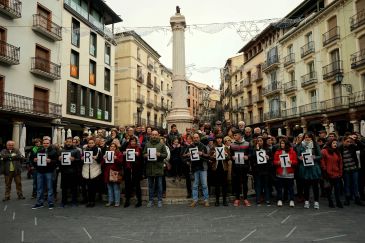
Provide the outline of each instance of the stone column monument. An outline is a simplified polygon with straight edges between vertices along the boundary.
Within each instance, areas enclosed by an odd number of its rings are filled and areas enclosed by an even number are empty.
[[[169,113],[166,119],[168,124],[169,131],[171,124],[176,124],[178,129],[180,133],[183,133],[187,127],[191,127],[193,122],[193,118],[190,114],[187,105],[187,85],[185,73],[185,30],[186,26],[185,17],[180,14],[180,9],[177,5],[175,15],[170,18],[170,22],[173,34],[173,63],[172,94],[172,108]]]

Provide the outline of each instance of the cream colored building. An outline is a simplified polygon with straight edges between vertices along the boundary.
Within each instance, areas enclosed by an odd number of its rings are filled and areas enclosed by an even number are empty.
[[[80,132],[85,129],[92,128],[109,128],[114,126],[114,113],[113,109],[114,95],[115,49],[116,43],[113,37],[114,24],[123,21],[103,0],[63,0],[62,21],[62,25],[68,28],[64,35],[61,44],[62,53],[61,58],[63,66],[62,73],[62,79],[60,87],[61,95],[60,100],[62,104],[62,122],[66,124],[65,128]]]
[[[148,125],[156,127],[163,127],[166,123],[166,118],[168,110],[172,108],[172,99],[170,91],[172,87],[172,72],[159,61],[160,55],[147,43],[137,34],[133,31],[129,31],[117,34],[116,62],[115,85],[115,101],[114,105],[115,117],[115,125]]]
[[[190,113],[190,115],[194,117],[194,124],[209,123],[216,119],[215,114],[212,114],[214,108],[216,108],[217,102],[221,101],[220,100],[220,92],[214,89],[206,84],[194,81],[189,80],[187,81],[188,97],[187,102]]]
[[[284,101],[286,106],[281,115],[287,135],[300,132],[315,131],[325,129],[329,132],[335,130],[342,134],[348,131],[359,131],[360,120],[364,120],[365,100],[364,56],[365,42],[365,4],[365,0],[351,1],[319,1],[318,10],[310,12],[299,25],[289,30],[279,41],[283,51],[284,59],[282,65]],[[314,1],[305,1],[297,7],[297,13],[308,13],[307,4]]]
[[[243,71],[243,55],[241,54],[236,56],[235,56],[228,59],[223,69],[221,69],[221,75],[222,85],[221,84],[222,99],[221,100],[224,113],[223,115],[225,121],[229,121],[237,124],[239,121],[244,119],[243,101],[243,97],[238,99],[232,95],[232,88],[241,84],[243,85],[244,74]]]
[[[52,134],[51,123],[55,123],[61,116],[61,105],[60,98],[61,94],[59,89],[62,69],[61,65],[62,55],[60,44],[64,37],[62,29],[62,5],[61,1],[31,0],[24,1],[12,0],[0,1],[0,127],[0,147],[9,139],[13,139],[18,147],[22,129],[26,128],[27,144],[30,144],[33,137]]]

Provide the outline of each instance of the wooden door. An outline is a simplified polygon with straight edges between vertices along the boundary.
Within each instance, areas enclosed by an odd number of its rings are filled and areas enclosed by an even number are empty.
[[[6,29],[1,27],[0,28],[0,56],[6,56],[7,51],[6,53],[7,48],[6,43]]]
[[[35,65],[36,69],[39,69],[43,71],[48,72],[50,71],[50,51],[38,45],[36,47],[36,51],[35,55],[36,55]]]
[[[38,5],[37,8],[37,14],[39,14],[38,24],[42,27],[48,29],[46,30],[51,31],[52,25],[52,16],[50,11],[44,7],[40,5]]]
[[[0,76],[0,107],[2,107],[4,103],[4,90],[5,82],[5,78],[4,76]]]
[[[34,90],[34,95],[33,108],[35,112],[46,114],[49,112],[48,106],[49,100],[49,91],[46,89],[38,87],[35,87]]]

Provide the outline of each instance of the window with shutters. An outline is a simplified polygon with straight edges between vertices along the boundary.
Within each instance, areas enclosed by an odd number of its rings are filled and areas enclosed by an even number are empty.
[[[104,80],[104,90],[109,91],[110,91],[111,82],[110,79],[110,70],[107,68],[105,68],[104,77],[105,75]]]
[[[69,113],[74,114],[78,113],[77,112],[77,96],[78,98],[77,89],[77,84],[72,82],[68,81],[68,103],[67,101],[69,110],[68,108]]]

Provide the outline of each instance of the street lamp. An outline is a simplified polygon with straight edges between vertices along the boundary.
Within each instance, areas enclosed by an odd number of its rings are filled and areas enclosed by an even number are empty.
[[[348,93],[349,91],[349,94],[352,94],[352,85],[350,84],[342,84],[341,82],[342,82],[344,77],[342,73],[338,73],[340,74],[336,74],[335,78],[336,82],[337,83],[341,83],[340,85],[342,86],[340,87],[345,87]]]

